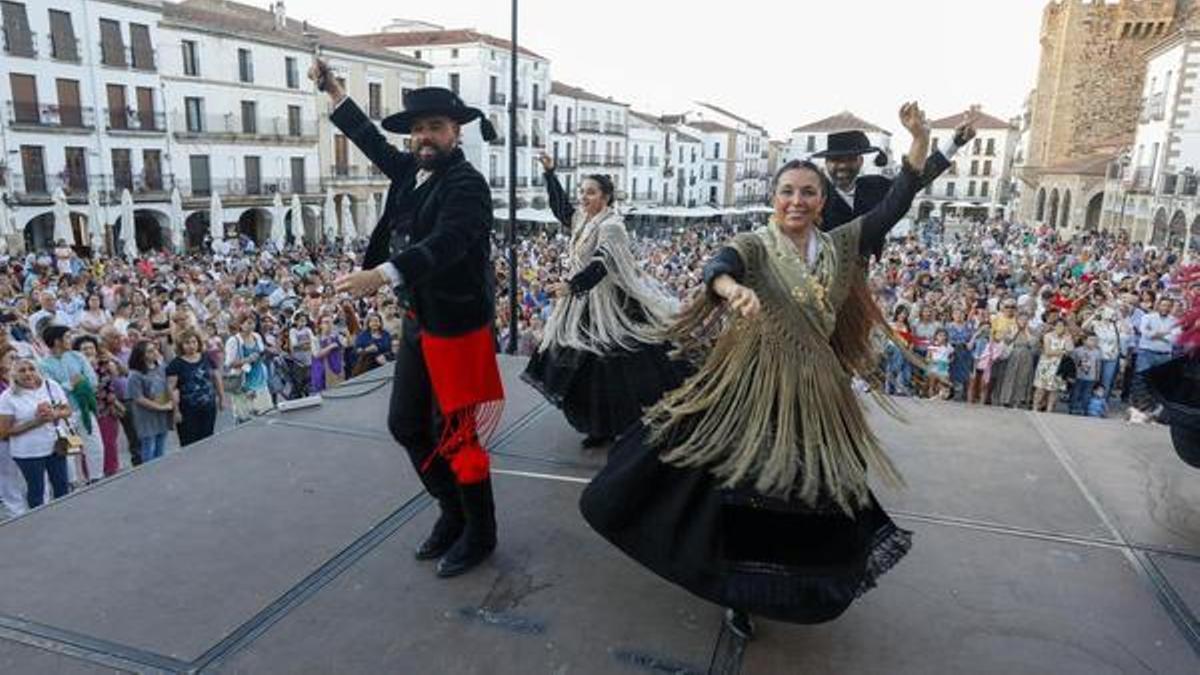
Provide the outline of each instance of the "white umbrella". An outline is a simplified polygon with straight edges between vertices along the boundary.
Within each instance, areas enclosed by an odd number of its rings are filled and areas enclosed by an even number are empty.
[[[303,215],[303,209],[298,195],[293,194],[290,206],[293,242],[299,242],[303,241],[305,234]]]
[[[334,201],[334,197],[331,189],[327,189],[324,205],[323,214],[324,218],[323,229],[325,236],[331,243],[337,239],[337,215]]]
[[[223,209],[218,192],[214,190],[211,194],[210,199],[209,217],[210,227],[210,234],[214,248],[218,242],[223,241],[225,237],[223,217]]]
[[[131,260],[137,257],[138,253],[136,241],[136,236],[133,199],[128,189],[123,189],[121,196],[121,234],[124,242],[123,252],[126,257]]]
[[[171,224],[172,244],[177,252],[182,252],[185,246],[185,230],[184,213],[181,194],[177,186],[172,188],[170,197],[171,207]]]
[[[349,195],[343,195],[341,206],[341,232],[342,236],[348,239],[356,238],[357,235],[352,213]]]
[[[284,219],[285,215],[281,194],[276,192],[273,199],[272,210],[272,218],[271,239],[279,250],[283,249],[285,242],[286,235]]]
[[[370,193],[368,196],[367,205],[366,218],[359,226],[359,232],[362,237],[369,238],[373,229],[379,220],[378,210],[376,204],[376,194]]]
[[[93,187],[88,194],[88,224],[90,243],[94,256],[104,255],[105,249],[105,226],[97,192]]]
[[[54,244],[60,241],[65,241],[69,246],[75,243],[70,221],[69,208],[66,200],[66,196],[62,188],[57,188],[53,195],[53,206],[54,228],[53,232]]]

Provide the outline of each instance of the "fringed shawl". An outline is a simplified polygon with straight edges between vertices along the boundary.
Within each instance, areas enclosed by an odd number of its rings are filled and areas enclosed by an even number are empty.
[[[570,275],[575,275],[596,259],[601,260],[607,272],[602,280],[585,294],[556,299],[554,307],[545,327],[541,349],[557,346],[601,354],[614,349],[633,350],[640,344],[660,343],[678,309],[677,302],[657,282],[642,271],[634,259],[623,219],[615,210],[607,209],[589,220],[582,210],[577,211],[572,228],[571,264]],[[630,301],[640,306],[640,315],[630,315]]]
[[[732,244],[746,266],[744,285],[757,292],[763,311],[752,320],[724,316],[724,305],[709,293],[697,297],[668,336],[686,353],[706,355],[698,372],[645,413],[652,440],[666,446],[662,461],[682,467],[706,467],[728,487],[748,487],[768,496],[799,499],[813,506],[825,496],[849,514],[869,503],[867,475],[871,471],[893,485],[902,481],[866,421],[863,406],[851,387],[852,374],[878,383],[878,352],[871,340],[872,331],[887,324],[866,288],[862,257],[858,252],[860,218],[829,233],[820,233],[818,260],[810,266],[773,226],[736,237]]]

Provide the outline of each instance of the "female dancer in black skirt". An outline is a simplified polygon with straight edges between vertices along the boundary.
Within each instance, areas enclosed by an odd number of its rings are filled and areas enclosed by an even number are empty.
[[[556,300],[539,346],[522,377],[562,410],[571,426],[585,435],[584,448],[603,446],[641,417],[643,408],[657,402],[663,393],[682,382],[682,364],[672,364],[661,341],[677,309],[674,299],[636,265],[622,217],[614,208],[614,188],[608,176],[595,175],[585,178],[580,185],[580,209],[573,208],[555,174],[553,159],[542,156],[550,207],[561,223],[570,228],[570,279],[553,287]]]
[[[705,268],[706,291],[682,315],[670,336],[700,368],[682,386],[666,394],[611,450],[607,465],[584,491],[580,510],[594,529],[643,565],[697,595],[729,608],[725,619],[732,630],[748,639],[753,633],[750,613],[795,623],[817,623],[835,619],[910,549],[911,534],[895,526],[868,489],[867,472],[897,485],[900,478],[872,433],[851,383],[855,374],[878,385],[882,378],[872,333],[888,326],[867,288],[864,261],[911,205],[928,150],[929,129],[916,103],[901,108],[901,121],[915,138],[901,173],[882,202],[870,212],[826,233],[818,225],[828,186],[819,169],[809,162],[789,162],[776,174],[771,223],[756,232],[736,236]]]

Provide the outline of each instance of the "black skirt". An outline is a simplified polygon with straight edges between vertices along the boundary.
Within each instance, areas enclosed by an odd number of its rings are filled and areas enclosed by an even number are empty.
[[[521,378],[563,411],[567,420],[574,429],[589,436],[601,438],[617,437],[641,417],[643,409],[656,403],[664,393],[679,386],[686,377],[687,368],[683,363],[670,360],[667,345],[642,345],[632,351],[617,350],[603,355],[569,348],[553,347],[535,352]]]
[[[585,520],[601,535],[647,568],[698,596],[719,605],[786,622],[814,624],[838,618],[854,600],[875,585],[876,579],[903,557],[911,547],[911,533],[897,527],[871,495],[870,505],[851,518],[830,502],[810,506],[799,502],[767,498],[751,490],[721,489],[707,469],[681,469],[659,461],[659,448],[647,447],[647,428],[641,423],[623,436],[611,450],[607,465],[586,488],[579,503]]]

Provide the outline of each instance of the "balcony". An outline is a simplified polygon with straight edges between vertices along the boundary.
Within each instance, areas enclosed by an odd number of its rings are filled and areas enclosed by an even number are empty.
[[[516,180],[516,188],[529,188],[529,176],[519,176]]]
[[[1144,98],[1139,122],[1146,123],[1153,121],[1162,121],[1165,117],[1166,92],[1164,91]]]
[[[609,155],[604,158],[604,166],[611,167],[621,167],[625,166],[625,157],[618,155]]]
[[[381,173],[370,170],[366,167],[358,165],[340,164],[335,164],[330,166],[325,180],[335,184],[385,182],[389,179]]]
[[[56,175],[34,174],[16,174],[10,177],[14,198],[17,203],[45,204],[50,202],[54,193],[59,189],[63,190],[70,202],[85,203],[89,189],[95,189],[103,201],[116,202],[120,199],[123,190],[128,188],[135,198],[165,200],[175,183],[172,175],[142,173],[130,176],[128,180],[107,175],[89,175],[64,171]]]
[[[533,104],[533,110],[538,111],[545,111],[547,103],[545,98],[538,99],[534,99]]]
[[[1152,167],[1141,167],[1135,170],[1128,185],[1128,191],[1136,193],[1150,193],[1153,182],[1153,171]]]
[[[505,136],[498,136],[490,141],[489,140],[489,144],[495,146],[504,146],[507,140]]]
[[[612,135],[625,135],[625,126],[620,124],[610,123],[604,123],[604,133]]]
[[[94,110],[90,107],[64,106],[49,104],[23,103],[9,101],[7,108],[8,112],[7,119],[11,127],[33,127],[44,129],[89,130],[95,128]]]
[[[637,202],[654,202],[657,198],[656,193],[651,191],[644,191],[640,192],[633,192],[631,200]]]
[[[531,185],[534,187],[544,187],[546,184],[546,180],[543,174],[539,173],[531,176]]]
[[[532,147],[539,148],[545,148],[546,146],[545,138],[541,135],[535,133],[532,138]]]
[[[53,32],[50,36],[51,47],[50,52],[51,59],[62,62],[76,63],[80,63],[81,59],[78,39],[70,36],[55,39]]]
[[[530,103],[529,99],[522,97],[518,96],[516,100],[517,101],[516,106],[519,108],[530,108]]]
[[[173,115],[172,126],[176,138],[188,138],[226,140],[267,140],[275,142],[294,142],[298,143],[315,142],[318,136],[317,123],[311,120],[301,120],[294,122],[285,117],[265,118],[256,118],[252,126],[244,125],[240,115],[231,113],[224,115],[204,115],[190,125],[186,115],[180,114]]]
[[[529,136],[526,134],[518,134],[516,138],[516,145],[520,147],[529,146]]]
[[[601,128],[601,123],[597,120],[580,120],[578,123],[578,128],[580,132],[600,133]]]
[[[3,27],[3,44],[5,54],[16,57],[35,58],[37,54],[37,35],[27,30],[9,30]]]
[[[604,162],[602,156],[598,154],[582,154],[579,159],[579,167],[596,166],[603,166]]]
[[[635,155],[632,160],[632,167],[640,167],[645,166],[646,162],[644,158]]]
[[[571,170],[577,167],[577,161],[572,157],[566,157],[568,158],[556,159],[556,169],[565,170]]]
[[[505,106],[507,103],[507,98],[504,93],[492,92],[489,97],[489,104],[495,106]]]
[[[1160,187],[1160,195],[1175,195],[1177,192],[1178,186],[1180,182],[1178,174],[1164,174]]]
[[[490,186],[494,189],[501,189],[507,187],[507,181],[505,176],[493,176],[489,178],[489,182]]]
[[[127,131],[131,132],[164,133],[166,129],[166,113],[149,111],[118,110],[106,109],[104,112],[107,123],[106,127],[108,131],[122,132]]]

